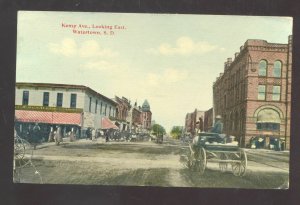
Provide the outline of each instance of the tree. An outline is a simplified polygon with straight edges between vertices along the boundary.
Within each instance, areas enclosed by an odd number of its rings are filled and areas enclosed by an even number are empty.
[[[178,139],[179,139],[183,131],[183,127],[181,126],[173,126],[171,130],[171,133],[170,133],[173,138]]]
[[[154,124],[151,128],[151,133],[155,135],[162,134],[166,134],[165,128],[158,124]]]

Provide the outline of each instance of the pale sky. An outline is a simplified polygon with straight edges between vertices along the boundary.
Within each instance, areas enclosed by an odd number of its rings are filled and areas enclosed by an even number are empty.
[[[110,98],[123,96],[131,100],[133,105],[136,100],[139,106],[147,99],[151,108],[153,120],[165,127],[168,133],[173,125],[183,126],[186,114],[198,109],[204,111],[212,108],[212,85],[219,73],[223,72],[224,63],[228,57],[234,57],[234,53],[239,51],[240,46],[244,44],[247,39],[262,39],[274,43],[287,43],[288,36],[292,34],[292,18],[286,17],[221,16],[209,15],[157,14],[139,14],[72,12],[44,12],[20,11],[18,15],[17,59],[16,82],[30,82],[55,83],[85,85]],[[101,32],[102,35],[90,34],[75,34],[71,28],[65,25],[76,25],[76,30],[93,31]],[[79,24],[88,26],[90,28],[78,28]],[[108,34],[113,33],[113,35],[104,35],[103,31]],[[99,27],[93,29],[93,25]]]

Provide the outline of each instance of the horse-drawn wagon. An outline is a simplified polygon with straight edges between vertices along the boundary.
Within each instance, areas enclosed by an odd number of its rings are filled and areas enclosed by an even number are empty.
[[[218,163],[220,171],[223,172],[227,171],[229,165],[231,165],[232,171],[235,176],[244,176],[246,172],[247,166],[247,156],[245,150],[238,146],[238,142],[234,141],[232,136],[227,136],[223,134],[211,133],[199,133],[189,145],[187,150],[187,154],[183,157],[187,167],[192,170],[197,171],[201,174],[203,174],[207,166],[207,162]]]

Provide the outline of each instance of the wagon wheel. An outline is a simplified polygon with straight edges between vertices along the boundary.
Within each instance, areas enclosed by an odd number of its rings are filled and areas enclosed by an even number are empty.
[[[221,171],[222,173],[223,171],[223,173],[227,171],[228,163],[226,162],[219,162],[219,167]],[[227,160],[228,158],[228,157],[225,153],[221,153],[220,155],[220,159],[223,160]]]
[[[247,156],[245,150],[241,149],[238,155],[234,155],[233,159],[238,161],[240,162],[233,162],[232,165],[232,170],[234,175],[237,176],[244,176],[246,172],[247,164]]]
[[[200,172],[201,176],[204,172],[206,167],[207,161],[206,157],[206,153],[205,149],[201,147],[200,149],[199,147],[198,153],[199,151],[197,159],[195,162],[195,170],[199,172]]]

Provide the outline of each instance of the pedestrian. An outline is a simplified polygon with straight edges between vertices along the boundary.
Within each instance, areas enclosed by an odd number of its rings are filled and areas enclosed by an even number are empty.
[[[54,131],[52,126],[50,129],[50,131],[48,141],[49,142],[54,142]]]
[[[109,140],[109,131],[107,129],[105,132],[105,141],[108,142]]]
[[[79,128],[76,128],[75,139],[79,139],[80,135],[79,132]]]
[[[70,135],[69,134],[70,142],[76,141],[75,140],[75,135],[74,128],[72,127]]]
[[[86,140],[90,139],[91,131],[89,127],[88,127],[86,131]]]
[[[62,138],[62,131],[60,126],[57,126],[57,128],[54,138],[56,146],[57,145],[61,144],[59,143],[63,141]]]
[[[38,124],[39,123],[35,123],[35,125],[32,130],[33,134],[32,135],[32,143],[35,151],[37,145],[39,141],[40,135],[40,128]]]
[[[95,140],[96,134],[96,132],[94,128],[93,128],[91,133],[92,137],[92,140]]]

